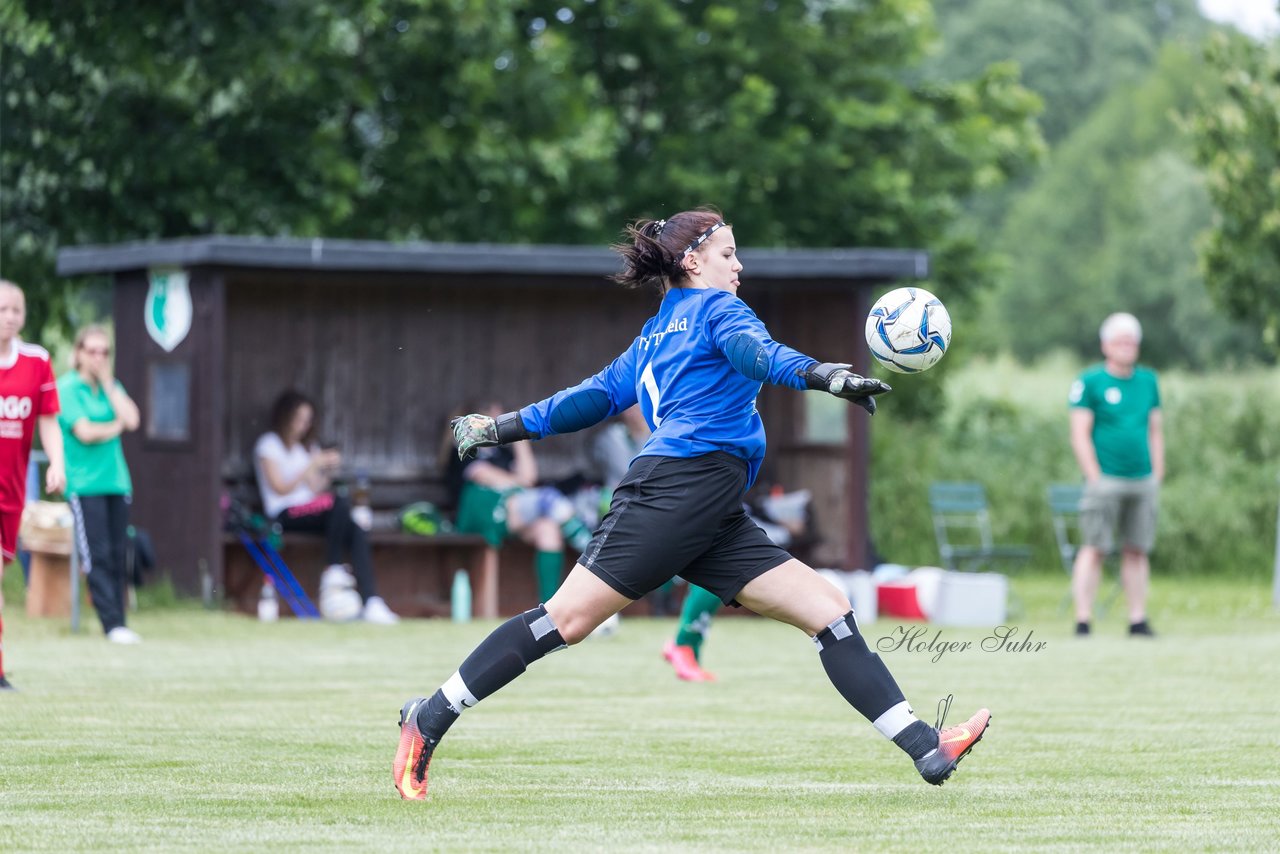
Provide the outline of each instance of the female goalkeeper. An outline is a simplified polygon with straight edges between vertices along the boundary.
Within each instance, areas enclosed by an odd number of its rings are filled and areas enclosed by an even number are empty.
[[[653,433],[613,494],[610,508],[564,583],[547,602],[495,628],[433,696],[412,698],[402,706],[400,743],[393,763],[394,783],[405,799],[425,799],[429,763],[442,738],[461,713],[508,684],[544,655],[581,641],[606,618],[678,575],[733,603],[799,628],[811,637],[834,688],[862,715],[910,756],[925,781],[940,785],[985,732],[991,714],[984,708],[963,724],[940,731],[916,718],[885,664],[864,642],[847,598],[808,567],[777,546],[744,514],[741,498],[758,473],[765,451],[765,429],[754,404],[763,382],[833,394],[875,413],[875,396],[891,390],[885,383],[851,373],[847,364],[822,363],[773,340],[763,324],[737,295],[741,270],[732,229],[714,209],[698,209],[628,226],[626,242],[614,247],[625,263],[616,280],[628,287],[655,285],[663,295],[660,307],[627,349],[601,372],[542,401],[499,416],[470,415],[454,420],[454,439],[464,460],[480,448],[582,430],[639,403]]]

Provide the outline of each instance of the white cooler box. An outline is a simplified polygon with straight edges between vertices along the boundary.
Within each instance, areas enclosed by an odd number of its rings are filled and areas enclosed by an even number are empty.
[[[936,603],[930,616],[930,622],[942,626],[971,627],[995,627],[1005,623],[1007,616],[1008,582],[1006,576],[998,573],[978,573],[944,572],[939,580]]]

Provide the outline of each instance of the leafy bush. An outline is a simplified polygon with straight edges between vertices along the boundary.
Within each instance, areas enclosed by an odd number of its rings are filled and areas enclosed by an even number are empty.
[[[948,407],[942,419],[927,423],[902,419],[888,399],[877,416],[872,436],[871,529],[876,548],[887,560],[914,565],[938,563],[928,503],[928,483],[937,480],[976,480],[986,485],[996,539],[1000,542],[1032,544],[1036,567],[1053,570],[1061,568],[1045,495],[1049,482],[1080,480],[1068,440],[1066,390],[1081,366],[1057,357],[1028,368],[1008,361],[970,363],[954,373],[947,386]],[[1215,374],[1166,373],[1161,376],[1169,474],[1161,494],[1159,535],[1152,567],[1156,573],[1266,577],[1273,566],[1280,463],[1280,389],[1270,372]]]

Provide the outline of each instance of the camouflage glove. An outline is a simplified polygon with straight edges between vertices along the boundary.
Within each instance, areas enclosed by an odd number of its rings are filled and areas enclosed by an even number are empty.
[[[479,448],[499,445],[534,438],[525,428],[522,420],[517,412],[507,412],[495,418],[479,414],[471,414],[453,419],[450,423],[460,459],[464,461],[474,458]]]
[[[850,401],[866,410],[869,414],[874,415],[876,408],[875,395],[886,393],[892,390],[889,385],[878,379],[863,377],[850,371],[850,365],[837,363],[818,363],[808,369],[804,375],[808,388],[827,392],[833,395]]]
[[[450,423],[460,459],[466,461],[474,457],[478,448],[499,445],[495,418],[478,414],[470,414],[453,419]]]

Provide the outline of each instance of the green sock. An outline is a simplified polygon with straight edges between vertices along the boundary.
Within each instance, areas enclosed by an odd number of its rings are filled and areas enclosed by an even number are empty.
[[[701,646],[709,629],[712,617],[722,605],[720,598],[714,594],[694,584],[689,584],[689,589],[684,601],[675,643],[681,646],[690,646],[693,650],[695,657],[700,659]]]
[[[564,556],[562,551],[535,551],[534,567],[540,603],[545,604],[560,587]]]
[[[578,552],[584,551],[589,543],[593,532],[576,516],[572,516],[560,525],[567,544]]]

